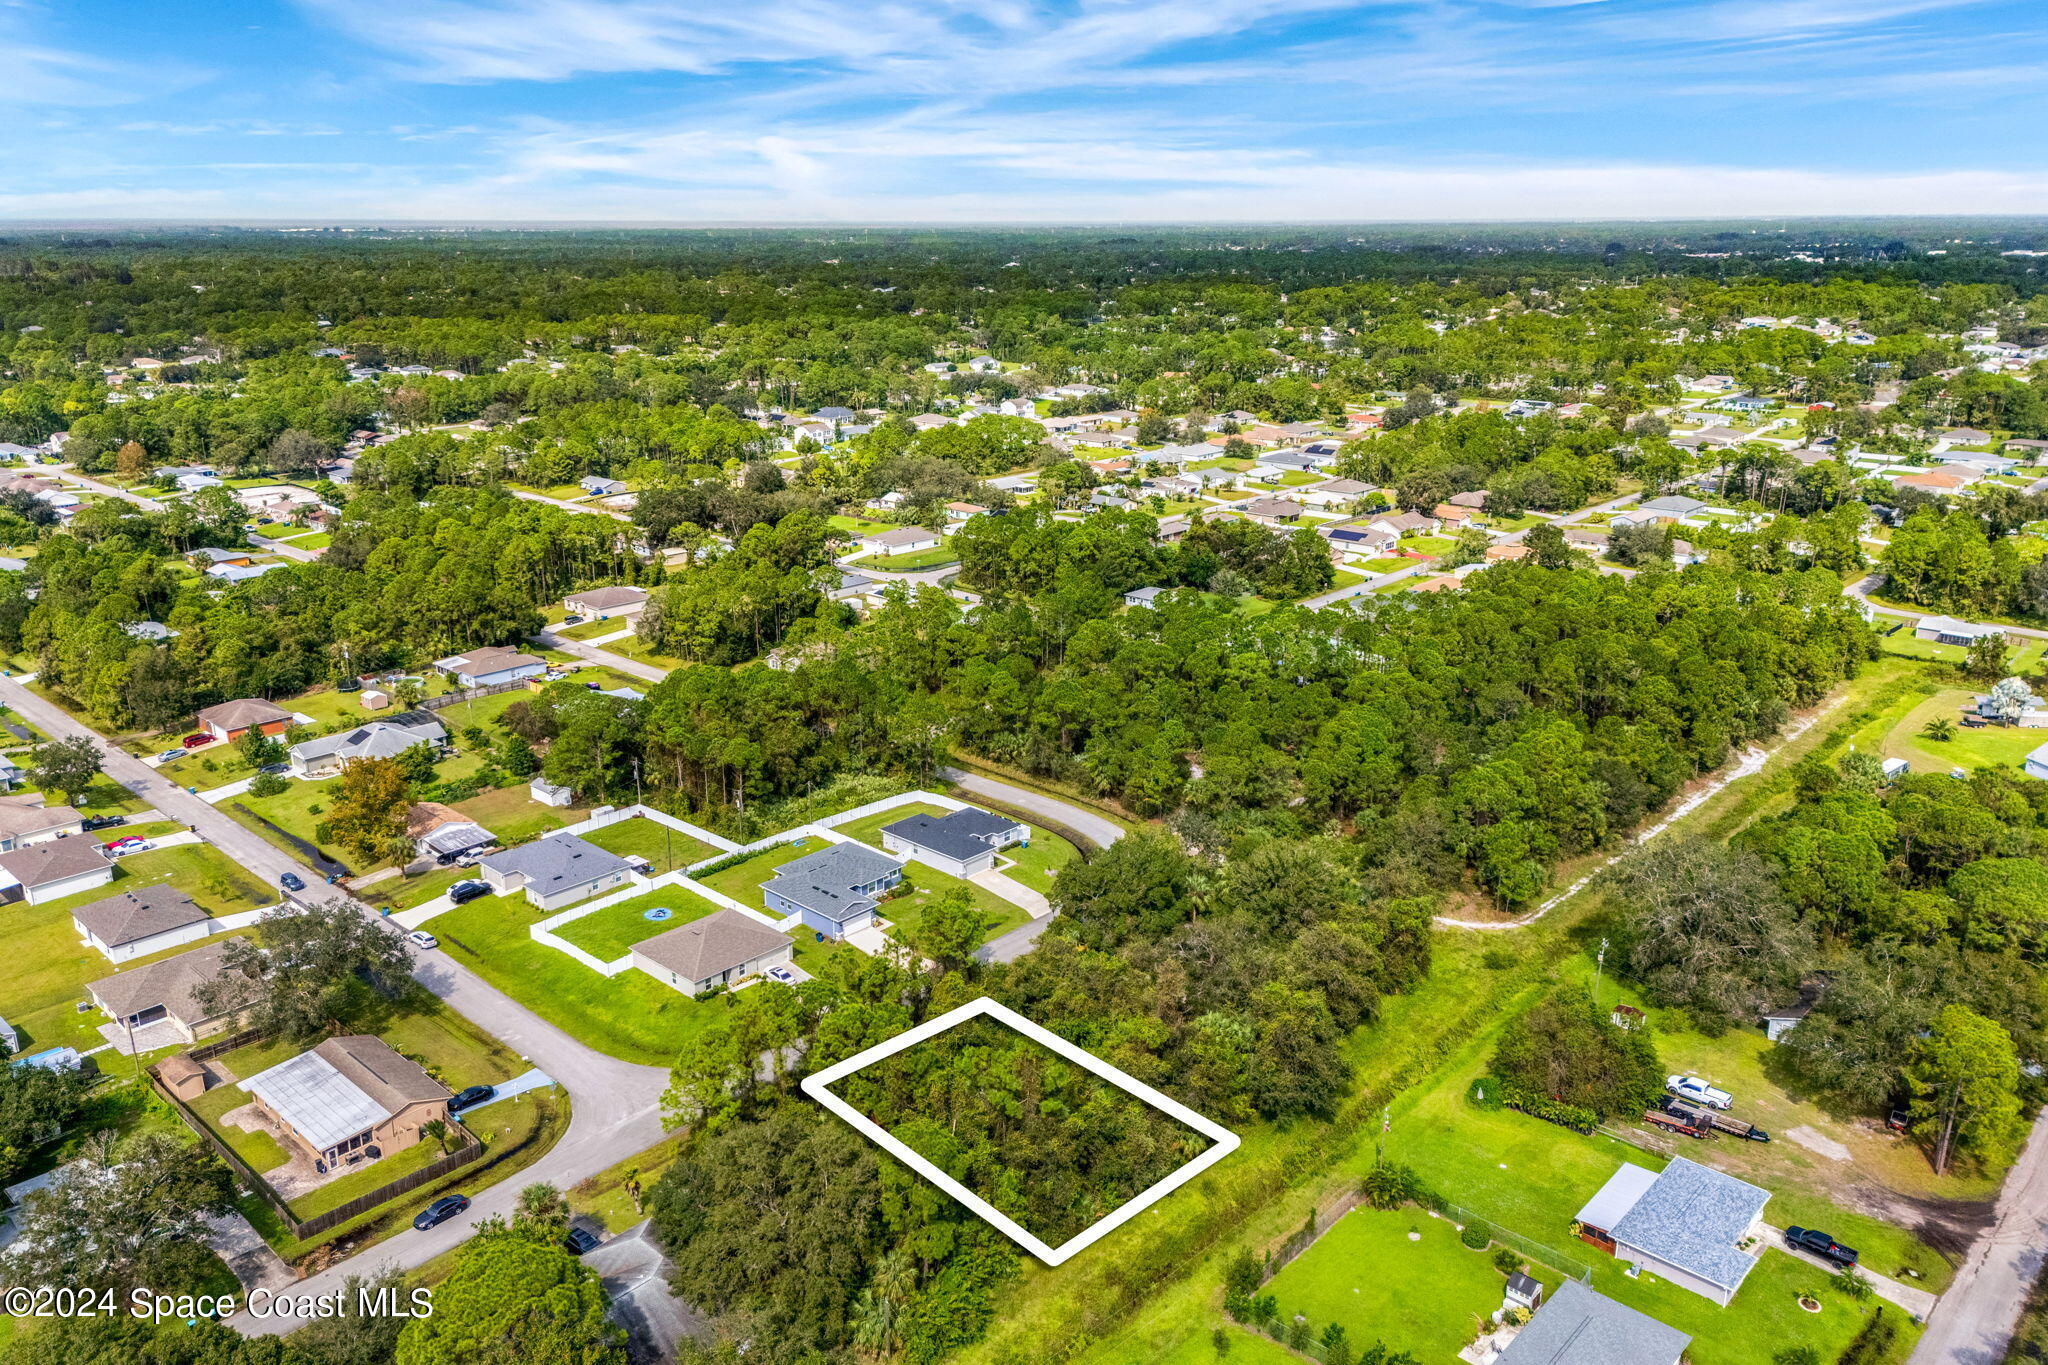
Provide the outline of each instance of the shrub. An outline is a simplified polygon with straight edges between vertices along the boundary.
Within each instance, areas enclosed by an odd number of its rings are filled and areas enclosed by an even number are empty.
[[[1370,1169],[1361,1183],[1360,1193],[1374,1209],[1390,1210],[1410,1202],[1431,1206],[1437,1201],[1413,1170],[1399,1163],[1383,1160]]]
[[[1508,1107],[1581,1133],[1591,1133],[1598,1126],[1599,1116],[1592,1110],[1581,1106],[1564,1103],[1502,1081],[1500,1095],[1502,1103]]]
[[[1516,953],[1504,947],[1492,946],[1484,950],[1481,956],[1481,964],[1484,969],[1491,971],[1502,971],[1516,965],[1519,959]]]
[[[1463,1245],[1474,1250],[1483,1250],[1490,1244],[1491,1239],[1487,1231],[1476,1223],[1468,1223],[1460,1229],[1459,1237]]]
[[[1820,1358],[1816,1350],[1811,1347],[1802,1345],[1788,1348],[1780,1351],[1773,1356],[1773,1365],[1821,1365]]]
[[[1832,1277],[1831,1282],[1835,1289],[1851,1299],[1861,1301],[1869,1299],[1874,1292],[1874,1286],[1853,1267],[1845,1265],[1839,1268]]]
[[[261,774],[252,782],[249,792],[252,797],[263,798],[281,794],[288,789],[289,784],[283,777],[273,774]]]
[[[1837,1365],[1876,1365],[1887,1358],[1897,1336],[1897,1327],[1884,1308],[1880,1307],[1838,1359]]]
[[[1505,1276],[1517,1273],[1521,1268],[1521,1258],[1513,1249],[1503,1246],[1496,1250],[1493,1259],[1494,1266]]]

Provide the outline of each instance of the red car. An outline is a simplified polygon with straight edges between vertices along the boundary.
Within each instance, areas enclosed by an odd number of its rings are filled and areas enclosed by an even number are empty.
[[[201,732],[186,736],[182,741],[182,746],[187,749],[199,747],[215,741],[215,736],[206,732]]]

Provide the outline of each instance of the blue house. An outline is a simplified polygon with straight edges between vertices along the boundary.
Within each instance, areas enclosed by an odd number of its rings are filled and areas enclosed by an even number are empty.
[[[798,917],[805,926],[834,940],[874,924],[878,896],[903,881],[903,867],[897,861],[863,844],[838,842],[782,865],[773,878],[761,886],[764,903],[770,911]]]

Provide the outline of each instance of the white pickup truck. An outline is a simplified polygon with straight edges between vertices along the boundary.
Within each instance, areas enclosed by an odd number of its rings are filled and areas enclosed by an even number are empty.
[[[1733,1097],[1728,1092],[1714,1087],[1699,1077],[1687,1075],[1672,1075],[1667,1077],[1666,1086],[1670,1092],[1690,1101],[1724,1111],[1732,1107]]]

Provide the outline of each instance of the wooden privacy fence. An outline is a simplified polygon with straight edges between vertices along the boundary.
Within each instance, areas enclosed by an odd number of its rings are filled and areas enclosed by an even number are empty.
[[[294,1216],[287,1201],[160,1080],[154,1065],[148,1071],[153,1090],[170,1105],[207,1146],[226,1163],[242,1183],[269,1204],[295,1239],[303,1241],[478,1160],[485,1153],[482,1143],[459,1123],[449,1123],[450,1134],[460,1136],[464,1145],[407,1174],[303,1221]],[[253,1039],[256,1035],[243,1035],[193,1051],[194,1060],[204,1060]]]

